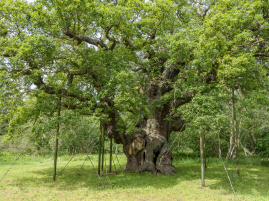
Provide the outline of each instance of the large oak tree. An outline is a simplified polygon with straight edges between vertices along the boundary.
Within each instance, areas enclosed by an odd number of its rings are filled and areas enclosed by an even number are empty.
[[[115,142],[122,145],[127,159],[126,170],[160,172],[166,174],[172,174],[176,171],[172,164],[172,155],[168,142],[171,132],[184,130],[184,123],[180,111],[180,106],[190,102],[198,94],[205,94],[219,84],[236,88],[246,86],[246,82],[256,85],[253,81],[262,77],[265,59],[268,55],[268,44],[266,40],[268,28],[268,14],[266,2],[260,0],[250,1],[246,0],[240,1],[225,0],[215,1],[193,1],[161,0],[153,1],[131,0],[106,1],[98,0],[38,0],[33,3],[16,0],[3,0],[0,4],[1,47],[1,75],[7,80],[16,82],[13,88],[17,88],[17,92],[41,98],[43,93],[62,98],[62,105],[67,109],[81,110],[82,114],[97,115],[108,136],[113,138]]]

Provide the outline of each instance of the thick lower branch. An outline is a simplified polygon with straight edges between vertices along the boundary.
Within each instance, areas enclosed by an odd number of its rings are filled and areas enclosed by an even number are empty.
[[[109,49],[105,43],[101,40],[94,39],[86,36],[81,36],[76,33],[71,31],[68,29],[63,29],[63,33],[67,36],[74,39],[78,41],[78,43],[85,42],[89,44],[94,45],[98,47],[99,46],[106,49]]]

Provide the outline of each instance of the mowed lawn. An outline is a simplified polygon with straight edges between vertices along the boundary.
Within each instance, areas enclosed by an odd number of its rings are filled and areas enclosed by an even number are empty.
[[[159,175],[155,176],[149,173],[126,173],[121,171],[124,165],[125,161],[123,154],[119,158],[119,164],[115,158],[113,169],[117,169],[117,173],[99,178],[96,173],[97,161],[97,155],[91,156],[95,167],[92,166],[90,160],[85,161],[86,155],[77,155],[71,161],[65,169],[61,172],[63,168],[69,160],[71,156],[59,156],[57,181],[52,183],[53,159],[49,157],[44,158],[25,156],[21,157],[0,184],[0,201],[13,200],[31,200],[35,201],[40,200],[71,200],[76,201],[80,200],[99,201],[103,200],[132,201],[147,201],[151,200],[158,201],[191,201],[195,200],[204,201],[222,201],[232,200],[265,201],[269,201],[269,167],[257,162],[253,163],[249,162],[240,163],[241,177],[236,176],[232,163],[226,163],[230,175],[238,197],[234,196],[221,162],[216,159],[210,159],[208,165],[206,172],[206,188],[200,188],[200,168],[199,159],[177,159],[174,164],[177,169],[176,175],[172,176]],[[0,156],[0,178],[9,167],[15,157]]]

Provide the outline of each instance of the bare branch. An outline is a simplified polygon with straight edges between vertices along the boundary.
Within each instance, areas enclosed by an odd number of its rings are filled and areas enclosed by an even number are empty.
[[[216,0],[213,0],[211,4],[205,9],[203,14],[202,18],[203,20],[209,10],[211,6],[213,6],[215,4]]]
[[[207,13],[211,7],[212,6],[215,4],[216,0],[213,0],[211,4],[204,10],[202,11],[200,2],[197,1],[199,0],[194,0],[195,5],[196,3],[197,8],[197,12],[200,16],[202,21],[203,21]]]

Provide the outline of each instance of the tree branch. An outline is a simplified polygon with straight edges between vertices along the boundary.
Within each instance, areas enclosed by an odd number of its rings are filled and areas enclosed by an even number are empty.
[[[109,34],[110,30],[112,29],[113,25],[108,26],[105,30],[105,32],[106,38],[110,41],[112,41],[112,43],[110,47],[107,49],[112,50],[113,50],[118,42],[115,38],[112,38]]]
[[[61,95],[77,99],[82,102],[88,101],[92,99],[89,98],[80,96],[76,94],[72,93],[67,90],[62,88],[63,89],[56,89],[53,87],[46,85],[43,80],[41,76],[38,76],[34,82],[34,83],[37,87],[37,88],[42,90],[48,94],[61,94]]]
[[[200,2],[197,1],[199,0],[194,0],[194,4],[195,2],[197,7],[197,12],[200,16],[202,20],[203,21],[205,17],[211,6],[215,4],[216,0],[213,0],[211,4],[204,10],[202,11]]]
[[[77,33],[71,31],[67,29],[64,29],[62,30],[65,35],[78,41],[79,45],[81,42],[85,42],[89,44],[94,45],[97,47],[99,47],[99,46],[108,50],[110,48],[101,40],[94,39],[86,36],[80,36],[76,34]]]
[[[257,57],[269,57],[269,53],[255,53],[254,56]]]
[[[187,94],[183,94],[180,98],[179,96],[174,102],[174,107],[176,108],[187,103],[191,102],[192,98],[193,98],[193,94],[189,93],[185,93]]]
[[[98,79],[98,74],[93,71],[90,71],[90,68],[85,68],[84,70],[80,71],[72,71],[68,73],[68,77],[70,84],[72,83],[74,76],[79,75],[84,75],[89,74],[92,78],[94,87],[97,88],[101,89],[103,86],[102,82],[101,84],[99,77]],[[72,65],[76,66],[77,68],[81,68],[80,67],[76,62],[72,61]]]

